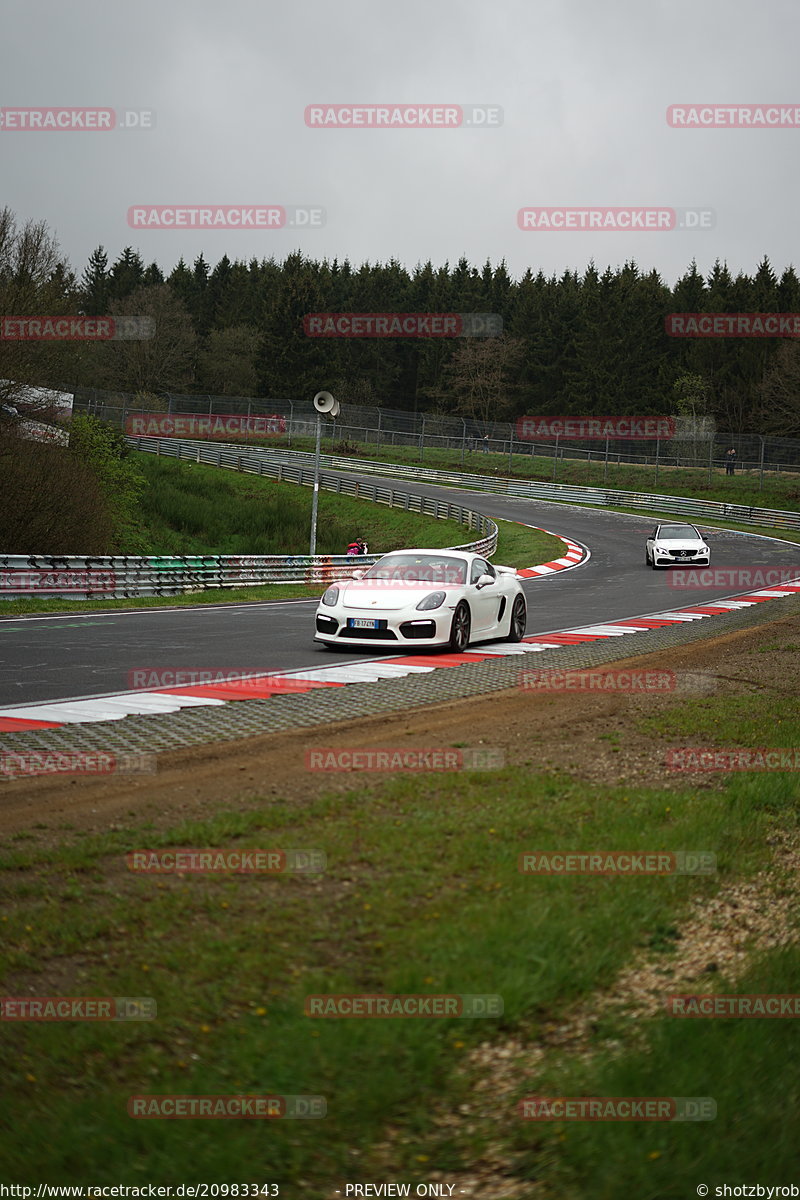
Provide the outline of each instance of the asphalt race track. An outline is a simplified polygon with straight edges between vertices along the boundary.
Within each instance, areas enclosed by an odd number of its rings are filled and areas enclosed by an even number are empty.
[[[399,652],[329,652],[312,642],[315,600],[175,608],[0,618],[0,706],[99,695],[153,685],[148,673],[173,669],[276,672],[378,658]],[[524,499],[508,498],[414,482],[415,492],[466,502],[490,516],[542,527],[586,545],[592,553],[588,563],[523,583],[528,602],[528,636],[626,617],[640,616],[730,596],[759,584],[747,582],[702,590],[679,590],[669,584],[670,571],[653,571],[644,565],[644,542],[657,517],[631,516]],[[800,549],[792,544],[711,528],[709,542],[714,567],[752,568],[778,566],[800,573]]]

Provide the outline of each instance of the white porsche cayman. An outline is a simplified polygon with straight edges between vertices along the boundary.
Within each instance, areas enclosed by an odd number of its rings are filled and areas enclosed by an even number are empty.
[[[332,583],[323,595],[316,613],[316,640],[327,646],[398,648],[447,647],[454,651],[463,651],[471,642],[499,638],[519,643],[525,634],[527,614],[525,597],[514,568],[494,566],[476,553],[442,550],[414,549],[389,553],[365,571],[355,573],[353,578]]]

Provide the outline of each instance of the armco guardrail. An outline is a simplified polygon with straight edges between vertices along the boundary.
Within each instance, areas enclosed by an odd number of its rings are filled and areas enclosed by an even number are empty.
[[[9,598],[45,595],[66,598],[121,598],[143,596],[166,596],[211,589],[249,587],[269,583],[299,583],[322,586],[351,574],[354,568],[372,565],[379,556],[290,556],[74,556],[0,555],[0,598]],[[489,518],[467,507],[320,473],[320,488],[442,519],[455,520],[482,535],[477,541],[450,548],[492,555],[497,545],[497,525]],[[311,486],[314,471],[284,463],[266,463],[260,456],[223,446],[154,439],[135,439],[137,449],[244,471]]]
[[[408,464],[397,464],[325,454],[321,456],[321,465],[334,470],[387,476],[412,475],[415,480],[463,487],[488,493],[608,507],[653,509],[697,519],[716,519],[781,529],[800,530],[800,513],[744,505],[650,493],[529,481],[441,470]],[[257,457],[268,461],[271,469],[263,472],[275,475],[275,464],[284,463],[284,470],[313,462],[314,454],[271,448],[251,448],[241,454],[242,459]],[[211,452],[197,461],[216,462],[219,450],[208,443],[183,441],[183,457],[193,457],[197,447],[207,447]],[[177,439],[161,439],[162,453],[168,453],[163,447]],[[235,458],[240,454],[236,448],[226,446]],[[127,439],[135,446],[148,439]]]

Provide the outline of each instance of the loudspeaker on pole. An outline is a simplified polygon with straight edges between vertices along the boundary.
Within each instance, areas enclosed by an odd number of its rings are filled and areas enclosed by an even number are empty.
[[[339,415],[340,410],[340,406],[331,393],[324,391],[320,391],[314,396],[313,403],[316,410],[320,413],[335,417]]]

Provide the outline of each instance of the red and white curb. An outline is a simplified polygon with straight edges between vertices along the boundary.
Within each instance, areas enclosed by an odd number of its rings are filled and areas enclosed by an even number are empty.
[[[533,578],[552,574],[578,565],[587,560],[591,557],[588,548],[561,535],[521,522],[516,522],[558,538],[567,546],[567,553],[562,557],[547,563],[516,570],[519,578]]]
[[[361,663],[336,665],[208,684],[134,692],[123,692],[106,696],[0,709],[0,732],[16,732],[122,719],[129,715],[167,713],[194,706],[215,706],[243,700],[309,692],[316,689],[395,678],[516,655],[535,653],[564,646],[593,642],[701,620],[779,598],[800,594],[800,578],[775,587],[678,609],[528,637],[519,643],[501,642],[478,646],[457,654],[407,655]]]

